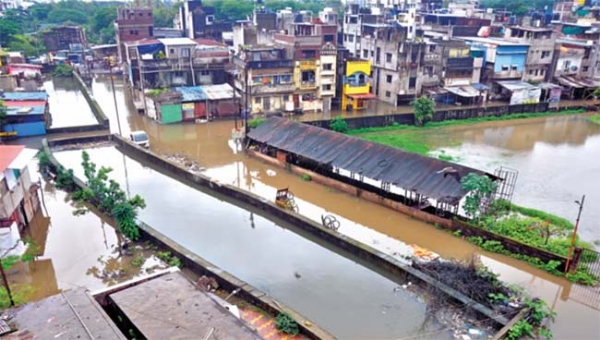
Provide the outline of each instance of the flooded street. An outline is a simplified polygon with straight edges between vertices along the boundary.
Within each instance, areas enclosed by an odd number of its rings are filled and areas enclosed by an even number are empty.
[[[51,128],[55,128],[73,126],[92,125],[98,123],[84,97],[81,93],[76,83],[76,80],[71,78],[55,78],[44,82],[43,86],[48,94],[49,107],[52,118]]]
[[[289,230],[290,226],[280,226],[262,217],[208,195],[163,175],[121,155],[119,151],[112,147],[88,149],[91,160],[99,165],[109,166],[116,170],[109,176],[117,180],[132,194],[140,194],[146,201],[148,207],[140,212],[140,219],[188,249],[243,280],[251,284],[310,318],[340,338],[364,339],[368,338],[391,339],[437,330],[433,325],[420,329],[425,314],[425,304],[407,291],[394,292],[394,288],[399,285],[352,261]],[[77,176],[83,177],[81,166],[81,150],[54,152],[57,159],[65,166],[74,169]],[[429,339],[447,339],[449,334],[445,332],[437,332]]]
[[[160,125],[140,115],[127,113],[126,98],[121,91],[117,94],[123,135],[129,130],[145,130],[149,134],[153,151],[166,155],[181,154],[194,160],[207,169],[204,173],[220,180],[252,191],[272,201],[277,188],[288,187],[294,192],[300,213],[314,220],[320,221],[320,215],[325,212],[335,215],[341,223],[339,232],[353,237],[390,254],[406,252],[410,244],[415,244],[430,249],[445,258],[467,259],[475,253],[480,255],[482,262],[501,275],[501,279],[509,283],[521,284],[534,294],[543,298],[559,313],[552,329],[557,339],[596,339],[600,337],[598,325],[600,303],[598,295],[590,295],[589,290],[571,284],[566,280],[555,277],[515,259],[485,252],[460,239],[433,227],[369,202],[362,201],[311,182],[307,182],[282,170],[267,166],[238,152],[228,143],[233,122],[213,122],[206,124],[186,124]],[[529,170],[533,173],[546,171],[546,167],[554,162],[564,168],[576,163],[567,160],[565,164],[550,160],[546,153],[535,153],[548,147],[563,148],[568,155],[569,148],[589,149],[590,140],[597,144],[597,135],[593,134],[585,138],[585,144],[563,146],[536,141],[539,135],[516,134],[534,146],[525,151],[515,152],[515,159],[530,157]],[[520,173],[515,202],[537,208],[544,208],[539,202],[555,203],[554,199],[542,196],[552,190],[536,189],[552,185],[534,176],[530,176],[534,182],[525,183],[525,169],[518,169]],[[584,239],[594,240],[594,228],[587,223],[596,210],[591,203],[597,201],[598,190],[585,192],[570,191],[571,198],[561,198],[573,206],[573,210],[565,209],[564,217],[574,221],[576,207],[573,201],[583,193],[587,193],[586,206],[582,218],[582,234]],[[93,87],[94,95],[111,121],[111,131],[117,132],[114,108],[109,83],[96,82]],[[579,184],[585,188],[597,185],[600,181],[590,182],[594,167],[597,173],[600,150],[595,155],[581,162],[579,171],[585,172],[588,180]],[[468,162],[472,154],[480,154],[487,157],[486,152],[474,150],[470,153],[465,152],[459,162],[478,166]],[[525,121],[512,122],[499,122],[493,124],[506,124],[506,130],[514,129]],[[466,136],[471,129],[476,130],[475,126],[467,126],[463,132]],[[325,315],[333,307],[323,304]],[[556,131],[548,129],[548,137],[557,135]],[[578,181],[579,175],[571,176],[570,182]],[[557,197],[562,197],[566,193],[552,192]],[[501,165],[517,168],[509,162]],[[501,164],[490,164],[492,170]],[[568,189],[568,185],[560,183],[560,187]],[[199,255],[207,256],[206,252],[200,250]],[[464,143],[457,150],[469,144]]]

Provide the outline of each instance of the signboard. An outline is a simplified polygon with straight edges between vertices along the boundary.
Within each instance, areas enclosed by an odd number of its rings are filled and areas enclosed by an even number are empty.
[[[550,90],[550,94],[548,102],[550,108],[558,108],[561,96],[561,92],[562,92],[561,88],[554,88]]]

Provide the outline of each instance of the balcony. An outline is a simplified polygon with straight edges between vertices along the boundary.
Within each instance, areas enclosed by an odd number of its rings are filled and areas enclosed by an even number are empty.
[[[305,60],[301,61],[297,61],[296,64],[300,69],[301,70],[316,70],[317,63],[313,60]]]
[[[495,72],[493,78],[496,79],[505,79],[522,78],[523,76],[523,71],[511,70],[507,70],[509,71],[505,71]]]
[[[474,62],[474,58],[472,57],[463,57],[459,58],[448,58],[446,61],[446,69],[449,70],[472,69],[473,68]]]
[[[259,85],[255,85],[251,86],[251,91],[250,89],[252,95],[272,94],[281,93],[291,93],[295,90],[295,86],[292,82],[291,84],[279,84]]]
[[[305,90],[317,89],[316,88],[316,82],[314,81],[302,81],[300,85],[300,89]]]
[[[234,64],[242,69],[246,67],[249,69],[290,69],[294,67],[294,60],[275,60],[255,61],[251,61],[245,62],[238,58],[234,58]]]
[[[424,65],[435,65],[440,63],[441,61],[441,57],[440,55],[432,54],[426,54],[424,57]]]
[[[140,61],[136,59],[131,60],[131,64],[132,68],[141,68],[143,72],[154,71],[183,71],[190,70],[191,67],[212,70],[224,69],[231,64],[224,62],[216,62],[206,63],[206,60],[201,58],[172,58],[168,59],[162,59],[142,60]]]

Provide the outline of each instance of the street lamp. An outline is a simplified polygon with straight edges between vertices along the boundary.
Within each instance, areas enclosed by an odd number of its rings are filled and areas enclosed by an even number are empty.
[[[581,200],[582,201],[575,201],[575,202],[579,207],[578,215],[576,221],[576,222],[572,236],[567,259],[565,267],[565,273],[569,272],[569,267],[571,260],[576,239],[577,232],[580,219],[583,207],[585,200],[585,196],[584,194]]]

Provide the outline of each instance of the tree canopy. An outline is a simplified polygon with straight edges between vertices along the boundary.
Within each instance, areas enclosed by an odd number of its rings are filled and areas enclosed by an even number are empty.
[[[504,9],[510,12],[515,15],[522,15],[526,14],[530,10],[543,10],[547,5],[549,9],[552,8],[554,1],[552,0],[531,0],[527,1],[517,0],[482,0],[480,7],[485,8],[489,8]]]

